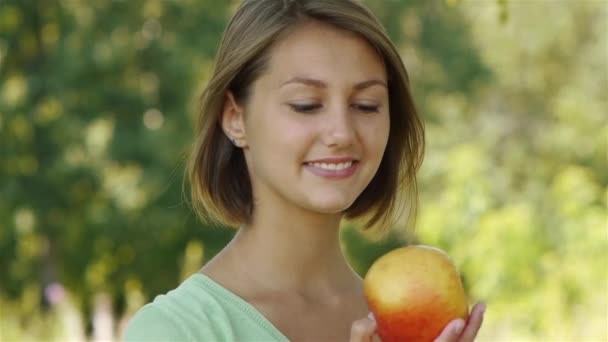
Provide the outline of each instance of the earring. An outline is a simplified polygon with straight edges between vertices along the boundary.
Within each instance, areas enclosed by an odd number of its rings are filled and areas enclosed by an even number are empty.
[[[230,139],[233,144],[237,147],[240,147],[240,143],[238,142],[237,142],[236,138],[231,137]]]

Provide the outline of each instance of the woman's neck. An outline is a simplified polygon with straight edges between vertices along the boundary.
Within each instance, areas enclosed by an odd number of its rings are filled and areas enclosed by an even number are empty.
[[[299,293],[305,296],[331,295],[341,288],[348,289],[358,277],[345,260],[340,247],[339,230],[341,215],[321,215],[305,216],[281,215],[276,213],[256,216],[251,224],[243,226],[226,249],[231,258],[235,269],[240,269],[250,281],[272,285],[272,290]]]

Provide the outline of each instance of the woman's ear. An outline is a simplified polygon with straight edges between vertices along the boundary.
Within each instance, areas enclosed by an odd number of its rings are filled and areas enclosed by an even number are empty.
[[[232,143],[236,146],[242,148],[247,146],[246,137],[243,109],[238,105],[231,91],[227,91],[222,112],[221,123],[224,132]]]

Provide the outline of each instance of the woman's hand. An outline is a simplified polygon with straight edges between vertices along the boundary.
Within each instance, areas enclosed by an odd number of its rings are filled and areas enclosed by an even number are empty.
[[[461,319],[457,319],[452,321],[447,325],[439,336],[435,340],[435,342],[473,342],[481,326],[486,306],[478,303],[473,308],[466,323]],[[364,342],[381,341],[376,334],[376,323],[370,313],[370,317],[358,320],[353,323],[351,330],[350,342]]]
[[[376,323],[370,313],[370,316],[366,318],[355,321],[352,325],[351,330],[350,338],[349,342],[365,342],[380,341],[375,334],[376,330]]]
[[[452,321],[445,327],[440,336],[435,339],[435,342],[473,342],[478,333],[482,323],[485,310],[485,304],[476,304],[473,309],[466,323],[461,319],[457,319]]]

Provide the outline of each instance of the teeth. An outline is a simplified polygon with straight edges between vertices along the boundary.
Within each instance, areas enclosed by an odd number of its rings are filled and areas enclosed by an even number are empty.
[[[315,162],[311,163],[312,166],[323,169],[330,170],[342,170],[351,167],[353,162],[349,160],[349,162],[334,164],[336,163],[319,163]]]

